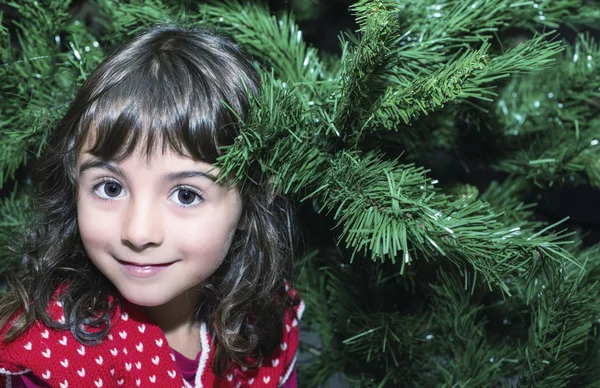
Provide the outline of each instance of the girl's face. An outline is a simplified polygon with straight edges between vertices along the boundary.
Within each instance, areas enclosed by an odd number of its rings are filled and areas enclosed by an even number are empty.
[[[158,150],[149,158],[138,151],[120,162],[104,162],[83,151],[77,161],[79,180],[77,207],[79,231],[86,251],[92,261],[117,288],[128,301],[141,306],[160,306],[194,289],[216,271],[226,255],[241,217],[242,203],[238,189],[215,183],[217,172],[212,165],[181,156],[172,151],[162,152]]]

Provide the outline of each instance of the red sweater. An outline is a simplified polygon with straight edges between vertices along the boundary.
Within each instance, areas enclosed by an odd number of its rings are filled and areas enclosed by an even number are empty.
[[[168,388],[186,388],[191,386],[182,377],[174,357],[160,328],[154,324],[134,305],[124,303],[114,314],[108,336],[101,344],[94,346],[81,345],[66,331],[53,330],[39,322],[33,325],[21,336],[8,344],[0,342],[0,388],[8,385],[7,376],[31,372],[52,387],[58,388],[145,387]],[[272,356],[264,360],[258,369],[247,369],[236,365],[221,378],[215,377],[211,367],[214,355],[211,338],[205,324],[201,325],[202,348],[194,387],[279,387],[287,381],[295,366],[299,330],[298,325],[305,305],[301,302],[298,306],[288,309],[285,316],[285,326],[282,343]],[[52,302],[48,309],[52,318],[58,321],[64,319],[61,302]],[[9,328],[10,323],[0,333],[1,339]],[[290,288],[289,293],[293,298],[298,293]]]
[[[176,359],[176,361],[183,378],[190,384],[195,384],[195,379],[198,369],[201,356],[201,351],[194,360],[189,359],[172,349]],[[41,379],[29,372],[25,374],[8,376],[12,383],[13,384],[6,384],[12,388],[52,388]],[[297,379],[295,367],[288,380],[280,388],[297,388]]]

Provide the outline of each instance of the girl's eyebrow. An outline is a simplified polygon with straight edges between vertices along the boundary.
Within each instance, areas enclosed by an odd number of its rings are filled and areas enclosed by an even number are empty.
[[[86,161],[82,163],[79,169],[79,175],[82,175],[86,170],[94,168],[98,168],[102,169],[107,170],[123,178],[125,175],[122,169],[107,162],[100,160],[96,159],[92,159]]]
[[[84,171],[94,168],[98,168],[106,170],[111,172],[121,177],[126,176],[122,169],[114,165],[104,161],[96,159],[92,159],[86,161],[82,163],[79,169],[79,175],[82,175]],[[186,178],[191,178],[198,177],[207,178],[215,183],[217,181],[217,177],[209,173],[198,171],[183,171],[181,172],[176,172],[165,174],[166,180],[173,181]]]
[[[216,183],[217,179],[218,178],[208,173],[203,172],[199,171],[182,171],[184,172],[179,172],[169,173],[165,175],[166,179],[170,181],[173,181],[185,178],[189,178],[200,177],[207,178]]]

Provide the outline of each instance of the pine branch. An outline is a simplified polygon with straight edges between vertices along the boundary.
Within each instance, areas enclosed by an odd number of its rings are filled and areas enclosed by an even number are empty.
[[[375,132],[377,137],[372,140],[402,149],[407,160],[415,160],[435,150],[451,150],[459,146],[468,128],[486,133],[485,127],[491,124],[488,118],[489,101],[497,95],[495,89],[501,81],[509,76],[536,77],[527,73],[548,69],[545,73],[553,73],[554,56],[563,49],[559,42],[547,42],[548,33],[525,42],[501,55],[486,55],[491,51],[486,43],[482,47],[482,65],[480,69],[473,68],[468,77],[460,78],[461,69],[448,69],[457,65],[456,60],[439,66],[438,74],[419,77],[401,71],[401,76],[393,80],[394,87],[389,87],[387,93],[372,106],[372,112],[361,130],[366,136],[368,131]],[[407,91],[419,84],[424,84],[426,88],[419,91],[422,97],[413,100],[411,95],[406,96],[404,101],[397,98],[401,91]],[[450,93],[443,89],[441,93],[436,84],[447,85],[455,85],[454,93]],[[398,131],[395,133],[385,133],[390,129]],[[430,70],[426,68],[422,74],[429,74]],[[519,86],[520,80],[515,78],[515,84]],[[494,142],[487,139],[481,143]],[[456,83],[455,79],[461,79],[461,83]],[[452,100],[455,104],[446,104]],[[419,61],[414,57],[413,63]],[[510,95],[505,90],[504,95]]]
[[[581,285],[588,286],[596,284],[600,282],[600,243],[595,243],[597,244],[585,248],[581,248],[581,244],[574,250],[573,255],[579,263],[582,263],[584,267],[584,271],[582,275],[581,269],[571,264],[566,264],[563,275],[565,280],[581,277]],[[598,318],[600,318],[600,312],[598,312]]]
[[[399,80],[398,84],[406,86],[418,75],[430,75],[434,72],[439,71],[440,66],[449,61],[459,52],[479,49],[482,43],[489,42],[500,27],[508,26],[512,16],[508,11],[508,1],[489,0],[484,2],[471,3],[460,1],[452,1],[441,4],[434,1],[426,1],[412,2],[406,5],[396,4],[397,9],[401,9],[397,16],[399,23],[398,27],[402,34],[402,40],[396,45],[396,64],[393,70],[394,77]]]
[[[98,63],[101,56],[98,43],[79,21],[73,20],[67,12],[68,2],[51,2],[48,7],[42,7],[35,1],[26,1],[19,4],[9,3],[19,12],[19,22],[14,22],[17,45],[0,45],[0,56],[4,62],[0,69],[0,77],[3,81],[0,85],[0,93],[11,98],[0,99],[0,135],[5,139],[0,146],[0,186],[8,179],[13,179],[15,171],[25,165],[29,157],[37,156],[52,125],[65,109],[77,86]],[[6,42],[10,42],[12,37],[5,35]]]
[[[390,312],[366,313],[362,311],[354,311],[348,316],[346,330],[350,333],[356,333],[343,341],[346,357],[353,360],[350,370],[354,369],[355,373],[362,369],[370,375],[385,376],[380,383],[384,381],[391,386],[401,386],[403,382],[412,381],[415,386],[419,386],[417,381],[428,380],[414,372],[417,370],[426,373],[435,369],[430,360],[425,357],[423,350],[423,344],[430,330],[429,317],[425,314],[414,315],[401,312]]]
[[[487,58],[486,52],[488,47],[487,45],[480,50],[463,54],[460,58],[443,66],[433,75],[414,80],[408,87],[399,89],[392,86],[388,87],[383,96],[374,104],[373,111],[365,121],[363,125],[376,129],[396,130],[400,124],[407,124],[423,114],[428,114],[450,102],[459,98],[485,98],[486,90],[479,88],[475,88],[470,84],[478,72],[483,72],[486,66]]]
[[[541,387],[564,387],[575,374],[578,368],[573,359],[586,342],[591,328],[591,322],[600,307],[598,301],[598,292],[595,286],[578,287],[579,281],[565,282],[559,277],[556,282],[543,290],[544,296],[539,298],[533,312],[528,344],[520,349],[522,356],[527,362],[529,373],[521,379],[530,386]]]
[[[345,68],[341,76],[343,88],[335,105],[337,109],[335,127],[336,133],[340,133],[343,127],[356,127],[360,121],[363,132],[366,126],[371,126],[371,130],[380,128],[397,129],[400,124],[407,124],[423,113],[427,114],[441,107],[449,101],[470,98],[490,101],[496,94],[488,88],[496,81],[513,73],[534,71],[545,68],[553,61],[552,57],[561,50],[558,43],[548,43],[544,41],[548,34],[535,38],[492,60],[487,67],[489,44],[485,43],[478,51],[466,52],[459,58],[453,61],[449,59],[436,69],[431,64],[423,65],[419,70],[427,76],[418,76],[416,70],[402,69],[395,65],[401,59],[411,58],[411,65],[424,64],[427,49],[439,57],[434,62],[443,61],[438,52],[448,50],[445,46],[452,46],[452,38],[434,36],[426,39],[425,49],[420,45],[410,44],[408,33],[399,35],[395,2],[372,2],[362,1],[353,7],[357,15],[362,35],[360,41],[354,49],[347,49],[343,59],[354,67]],[[441,22],[444,27],[460,29],[460,24],[470,17],[463,4],[459,5]],[[489,16],[490,28],[501,22],[492,15],[500,12],[500,5],[486,2],[490,9],[468,8],[473,11],[473,17],[480,16],[482,11]],[[399,44],[405,38],[410,45],[400,45],[396,55],[390,54],[390,46]],[[484,38],[478,32],[470,39],[474,44]],[[461,11],[459,27],[453,21]],[[394,77],[386,77],[391,71],[395,71]],[[375,105],[369,102],[377,98]],[[385,88],[383,95],[379,90]]]
[[[123,40],[124,36],[131,36],[137,34],[140,29],[157,24],[164,23],[183,22],[187,19],[185,3],[171,4],[162,0],[149,0],[142,2],[123,0],[94,0],[99,12],[104,18],[98,20],[105,25],[108,34],[109,42],[114,44]]]
[[[339,136],[343,134],[345,136],[358,128],[364,119],[372,100],[385,91],[386,87],[385,79],[394,64],[392,60],[394,47],[402,37],[398,27],[397,14],[398,10],[394,5],[395,1],[380,1],[375,5],[368,1],[360,1],[352,8],[358,16],[361,34],[359,42],[352,46],[347,42],[343,42],[342,66],[339,77],[341,82],[334,106],[334,125],[332,135]]]
[[[599,152],[596,143],[600,136],[597,125],[592,128],[580,129],[579,137],[575,132],[560,131],[552,137],[536,136],[531,146],[513,155],[511,160],[504,160],[497,165],[498,169],[520,174],[532,180],[539,186],[550,186],[555,183],[568,184],[575,180],[575,174],[586,175],[593,186],[600,187],[600,181],[598,177],[600,173],[600,165],[598,161]]]
[[[510,20],[509,7],[511,1],[499,0],[486,0],[475,3],[464,2],[455,0],[442,4],[432,1],[418,2],[417,6],[407,11],[405,22],[408,30],[420,32],[419,41],[443,38],[449,38],[457,45],[462,46],[470,42],[480,42],[490,38],[500,28],[507,25]]]
[[[24,57],[30,58],[44,56],[54,51],[53,49],[57,43],[54,39],[60,31],[61,27],[67,24],[70,17],[68,12],[69,2],[62,1],[51,1],[43,5],[34,0],[23,0],[18,2],[14,1],[10,1],[7,5],[13,8],[18,14],[18,18],[13,20],[13,24],[17,26],[20,31],[19,38],[21,42],[21,48]]]
[[[294,92],[295,88],[282,86],[282,82],[275,78],[273,74],[262,74],[260,101],[250,97],[252,107],[248,120],[241,124],[241,130],[233,145],[223,148],[224,154],[218,161],[222,177],[233,176],[243,185],[247,175],[253,180],[270,179],[273,189],[284,193],[295,193],[304,188],[315,184],[320,177],[315,172],[324,161],[320,146],[328,146],[318,144],[319,138],[312,132],[307,129],[314,120],[310,115],[310,111],[304,110],[300,101],[301,96]],[[251,175],[253,170],[261,171],[261,176]]]
[[[465,288],[464,281],[458,277],[456,273],[450,273],[440,270],[435,284],[431,286],[433,290],[431,308],[433,312],[431,333],[428,337],[441,359],[437,364],[441,378],[446,386],[493,386],[500,383],[501,377],[506,371],[506,363],[510,364],[513,353],[509,348],[501,344],[494,344],[492,333],[487,333],[485,327],[487,322],[483,310],[482,298],[471,294]]]
[[[412,2],[409,6],[403,7],[401,15],[401,30],[410,32],[413,36],[406,39],[416,45],[425,44],[429,42],[438,42],[437,51],[443,53],[447,57],[452,55],[458,48],[467,49],[472,49],[484,42],[494,39],[497,33],[511,25],[514,16],[513,13],[525,5],[505,0],[487,0],[475,2],[466,2],[457,0],[441,3],[431,0]],[[435,66],[440,63],[435,62],[423,63],[423,67]]]
[[[419,255],[429,258],[437,255],[444,256],[460,267],[467,265],[483,275],[490,286],[494,285],[508,291],[503,282],[507,275],[524,271],[535,263],[535,256],[543,256],[545,260],[561,262],[574,260],[560,246],[560,235],[542,236],[540,231],[525,238],[519,228],[508,228],[497,220],[497,216],[488,205],[472,197],[460,198],[451,198],[435,192],[423,169],[383,161],[375,155],[360,156],[346,152],[337,156],[320,182],[324,182],[312,195],[323,210],[334,213],[334,218],[341,229],[340,239],[355,253],[361,252],[368,253],[374,261],[389,258],[394,263],[397,257],[402,257],[400,264],[401,274],[405,265]]]
[[[381,311],[389,302],[393,302],[396,298],[390,298],[391,292],[396,291],[402,279],[392,267],[375,267],[366,262],[346,265],[339,252],[324,251],[311,259],[310,268],[304,267],[303,279],[313,287],[300,289],[303,296],[307,293],[318,297],[317,311],[307,317],[311,332],[318,334],[324,341],[309,369],[303,375],[309,380],[302,380],[312,387],[322,383],[335,372],[344,370],[350,381],[359,379],[364,384],[358,375],[362,373],[373,383],[378,384],[384,375],[389,374],[388,384],[398,380],[401,376],[407,381],[429,381],[425,377],[414,370],[424,371],[425,366],[431,367],[431,363],[424,348],[425,336],[428,329],[427,317],[422,317],[418,314],[411,316],[404,314]],[[359,284],[362,286],[349,288],[348,284]]]
[[[493,181],[480,196],[480,200],[487,202],[495,209],[501,209],[503,214],[499,214],[504,225],[511,226],[528,222],[528,226],[521,229],[528,230],[539,230],[544,223],[533,220],[535,204],[525,204],[520,199],[529,191],[528,182],[524,179],[512,176],[505,179],[501,182]]]
[[[487,72],[483,72],[475,79],[474,83],[479,86],[483,86],[491,83],[511,75],[518,75],[541,71],[554,65],[556,61],[555,57],[564,50],[564,46],[559,42],[550,42],[546,40],[556,34],[551,32],[540,35],[521,43],[515,48],[508,50],[504,54],[494,57],[490,62]]]
[[[507,148],[517,150],[505,160],[498,162],[497,169],[526,176],[540,186],[551,185],[556,182],[567,183],[584,175],[594,187],[600,187],[600,165],[598,161],[598,139],[600,139],[600,122],[595,105],[600,97],[600,93],[596,85],[600,85],[600,77],[593,59],[600,53],[600,45],[588,35],[580,35],[573,49],[569,48],[558,64],[551,71],[525,77],[510,84],[502,94],[497,106],[497,115],[506,132]],[[521,147],[522,141],[530,144],[529,149]]]
[[[288,112],[294,112],[294,94],[286,89],[276,87],[276,79],[269,83],[263,78],[263,84],[271,87],[263,90],[263,104],[245,124],[239,139],[219,162],[224,175],[237,171],[240,180],[247,166],[257,162],[264,173],[273,177],[275,189],[292,194],[304,189],[304,199],[313,198],[321,209],[333,213],[336,221],[341,228],[340,238],[355,252],[368,253],[374,260],[395,259],[402,251],[401,271],[411,259],[411,255],[429,257],[437,255],[445,256],[460,267],[468,265],[484,276],[489,285],[498,285],[508,292],[504,279],[534,265],[537,256],[560,262],[572,260],[568,254],[559,247],[557,235],[541,236],[512,225],[508,227],[499,221],[499,217],[489,206],[470,197],[454,199],[435,192],[423,169],[386,162],[374,155],[362,155],[347,151],[335,155],[327,152],[327,143],[320,144],[318,138],[312,133],[301,130],[304,122],[299,110],[290,116]],[[543,267],[538,267],[527,276],[534,276]],[[261,137],[260,131],[270,134]]]
[[[575,26],[585,26],[593,28],[600,22],[600,12],[596,4],[591,2],[572,0],[541,0],[543,1],[525,2],[518,3],[518,6],[513,6],[513,26],[535,30],[546,27],[556,29],[562,25]]]
[[[285,82],[293,84],[298,83],[313,84],[325,78],[327,74],[327,70],[319,58],[317,50],[307,45],[302,38],[302,33],[296,24],[293,16],[286,12],[279,18],[270,15],[269,9],[262,3],[250,5],[230,0],[226,2],[214,2],[209,5],[203,5],[199,8],[200,20],[210,25],[222,33],[235,37],[236,41],[243,45],[245,49],[262,61],[266,61],[268,67],[272,68],[276,77]]]
[[[515,49],[490,60],[487,54],[490,48],[489,44],[483,44],[480,50],[463,54],[459,59],[445,64],[433,75],[421,80],[414,80],[408,88],[399,91],[389,87],[385,94],[376,105],[373,113],[365,123],[376,128],[384,128],[390,130],[397,129],[400,124],[408,124],[422,114],[426,115],[442,107],[448,102],[470,99],[475,100],[491,101],[496,95],[491,89],[498,80],[516,74],[540,70],[549,66],[553,61],[553,57],[562,50],[559,43],[548,43],[544,41],[548,34],[525,42]]]
[[[421,114],[407,125],[401,124],[393,132],[384,128],[366,134],[360,144],[361,148],[367,149],[380,145],[385,152],[395,155],[401,152],[404,159],[408,161],[418,161],[430,155],[442,152],[451,154],[458,149],[463,141],[465,132],[464,127],[471,122],[472,116],[471,111],[476,109],[472,105],[468,109],[465,104],[457,103],[447,103],[442,107],[425,115]]]

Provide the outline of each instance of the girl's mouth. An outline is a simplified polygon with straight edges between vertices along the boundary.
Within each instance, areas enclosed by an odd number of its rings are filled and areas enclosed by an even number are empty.
[[[154,276],[158,274],[173,264],[174,262],[165,263],[159,264],[145,264],[129,262],[117,260],[122,266],[128,274],[138,277],[150,277]]]

